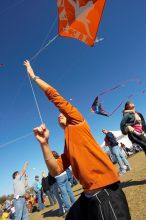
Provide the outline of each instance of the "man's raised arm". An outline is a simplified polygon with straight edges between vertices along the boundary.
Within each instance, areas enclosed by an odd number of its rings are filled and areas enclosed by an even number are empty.
[[[28,166],[28,162],[25,162],[24,166],[20,174],[22,176],[25,174],[27,166]]]
[[[28,75],[29,73],[30,78],[34,80],[38,86],[42,89],[42,91],[46,92],[49,88],[50,87],[52,87],[50,85],[41,79],[37,76],[35,74],[31,66],[29,61],[27,59],[25,62],[24,60],[24,65],[26,68]]]
[[[64,114],[64,116],[69,120],[67,121],[71,124],[77,124],[84,121],[84,119],[78,110],[74,107],[66,100],[50,85],[41,79],[37,76],[35,74],[28,60],[24,61],[24,66],[25,66],[28,73],[30,77],[31,78],[32,78],[41,89],[43,91],[44,91],[49,100],[54,103],[54,105],[58,108],[60,112]]]
[[[40,127],[34,128],[34,134],[36,138],[40,144],[44,158],[46,164],[48,169],[49,170],[51,175],[54,176],[59,175],[61,172],[57,162],[52,153],[49,147],[48,141],[49,137],[49,130],[47,129],[45,125],[41,125]]]

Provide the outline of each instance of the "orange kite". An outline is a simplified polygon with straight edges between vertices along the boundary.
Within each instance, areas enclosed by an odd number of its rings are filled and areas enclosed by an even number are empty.
[[[74,38],[78,39],[91,46],[93,46],[95,42],[96,36],[104,7],[106,0],[57,0],[58,11],[59,19],[59,35],[62,36]]]

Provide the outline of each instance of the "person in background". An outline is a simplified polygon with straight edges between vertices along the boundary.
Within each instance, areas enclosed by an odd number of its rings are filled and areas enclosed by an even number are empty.
[[[47,195],[51,206],[55,205],[56,204],[56,200],[52,190],[50,189],[48,176],[47,176],[45,172],[42,172],[42,186],[43,192]]]
[[[24,178],[24,182],[25,190],[27,191],[29,189],[28,180],[28,175],[29,174],[25,173]]]
[[[9,220],[10,212],[10,210],[8,210],[5,208],[2,215],[2,220]]]
[[[132,143],[135,144],[139,145],[143,150],[146,155],[146,124],[143,115],[135,110],[135,106],[133,102],[131,101],[127,101],[125,104],[123,112],[123,117],[120,124],[121,132],[126,135],[128,134],[128,136]]]
[[[130,171],[131,169],[130,165],[124,154],[123,154],[118,145],[118,143],[115,137],[112,132],[111,132],[106,129],[102,129],[103,134],[105,134],[105,140],[104,138],[105,144],[105,145],[110,147],[112,154],[115,155],[117,161],[119,165],[120,169],[119,175],[121,176],[122,175],[125,173],[127,172],[125,171]],[[126,165],[126,170],[125,168]]]
[[[65,171],[59,175],[55,176],[55,178],[57,182],[60,189],[62,200],[65,206],[64,209],[65,207],[65,212],[67,212],[63,215],[66,215],[68,212],[71,206],[75,202],[75,198],[70,184],[68,180],[68,177],[66,171]],[[56,151],[52,151],[52,153],[55,159],[58,159],[59,157],[58,153]]]
[[[68,178],[69,183],[70,182],[72,188],[75,184],[76,186],[78,183],[75,177],[73,176],[71,166],[67,168],[66,171]]]
[[[51,176],[50,172],[49,174],[48,172],[48,177],[50,189],[54,194],[57,200],[59,207],[58,217],[59,216],[63,216],[64,214],[64,205],[59,191],[59,187],[55,178],[56,177]]]
[[[44,209],[43,198],[42,185],[39,180],[39,176],[37,174],[35,177],[35,181],[33,185],[33,188],[36,196],[38,200],[39,210],[40,211]]]
[[[8,211],[11,207],[11,203],[9,195],[5,202],[5,207]]]
[[[103,150],[107,155],[112,162],[115,163],[113,157],[112,153],[109,146],[108,145],[107,147],[105,142],[105,146],[102,147]]]
[[[15,220],[15,208],[13,204],[11,206],[10,218],[11,220]]]
[[[27,207],[25,199],[25,188],[23,180],[22,182],[22,177],[23,177],[26,171],[27,165],[28,167],[28,163],[27,161],[24,165],[24,166],[21,172],[15,171],[12,175],[13,181],[14,195],[14,199],[15,215],[15,219],[18,220],[22,220],[20,219],[27,220],[28,220],[28,216]]]
[[[120,146],[124,151],[127,156],[127,157],[135,153],[133,147],[129,148],[125,146],[125,143],[124,145],[121,141]]]

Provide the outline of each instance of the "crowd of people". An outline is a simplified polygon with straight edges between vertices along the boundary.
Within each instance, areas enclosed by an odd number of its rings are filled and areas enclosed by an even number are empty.
[[[1,212],[2,220],[9,220],[7,219],[14,220],[15,218],[15,211],[14,202],[13,198],[12,201],[10,197],[9,199],[9,195],[8,197],[5,201],[1,206],[0,208]]]
[[[72,174],[71,168],[68,168],[67,171],[60,175],[55,177],[51,176],[48,172],[48,176],[43,170],[41,179],[37,174],[34,181],[32,188],[28,186],[28,177],[27,179],[27,186],[26,183],[26,176],[29,176],[25,172],[29,162],[26,162],[21,172],[15,171],[12,176],[13,177],[14,197],[13,199],[6,199],[1,208],[2,212],[2,220],[15,219],[21,219],[25,220],[28,219],[28,214],[37,211],[37,212],[43,210],[45,207],[45,203],[50,205],[48,206],[53,206],[58,203],[59,209],[58,216],[65,216],[69,210],[71,206],[75,201],[75,198],[72,189],[73,186],[77,184],[77,180],[75,178]],[[58,155],[54,150],[55,156]]]
[[[119,168],[118,174],[113,163],[101,148],[95,140],[86,121],[79,111],[66,100],[50,85],[35,74],[28,60],[25,60],[24,65],[30,78],[37,84],[47,97],[59,110],[58,122],[64,133],[65,137],[64,152],[60,156],[56,151],[52,151],[49,145],[49,138],[50,136],[48,128],[43,124],[33,129],[35,138],[39,142],[49,174],[43,172],[41,181],[38,175],[35,176],[35,181],[33,185],[34,196],[26,196],[26,186],[27,184],[22,181],[22,177],[25,174],[28,163],[26,162],[21,172],[15,171],[12,176],[13,177],[14,195],[15,219],[18,220],[28,220],[28,209],[32,211],[32,208],[35,202],[34,201],[37,197],[38,207],[38,211],[44,210],[44,193],[47,196],[50,204],[52,206],[58,203],[59,211],[58,215],[64,216],[66,220],[116,220],[130,220],[131,218],[127,201],[125,195],[120,186],[120,176],[131,170],[132,168],[126,157],[121,150],[114,134],[107,129],[102,129],[102,131],[105,136],[105,146],[109,147],[112,153],[116,158]],[[133,144],[138,144],[146,154],[146,135],[145,137],[146,127],[144,119],[141,113],[136,112],[134,102],[128,101],[125,105],[123,112],[123,117],[120,124],[122,133],[127,135]],[[72,190],[72,186],[77,183],[77,179],[83,188],[83,192],[77,200],[75,198]],[[126,145],[121,147],[126,149]]]

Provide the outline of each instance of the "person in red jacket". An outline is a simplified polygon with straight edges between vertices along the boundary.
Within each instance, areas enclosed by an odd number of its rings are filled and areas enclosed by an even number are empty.
[[[34,128],[34,133],[36,138],[40,143],[46,164],[52,176],[56,176],[63,172],[71,165],[74,176],[78,179],[84,190],[80,197],[71,208],[66,217],[66,220],[96,220],[104,219],[107,220],[127,220],[131,219],[128,206],[125,195],[119,186],[119,179],[113,164],[94,139],[87,123],[79,111],[67,101],[51,86],[36,75],[31,67],[30,63],[26,60],[24,64],[29,75],[44,92],[50,101],[53,102],[60,112],[58,119],[59,124],[63,128],[65,136],[65,140],[64,153],[56,160],[53,156],[48,142],[49,138],[49,132],[45,125],[41,125],[40,127]]]

